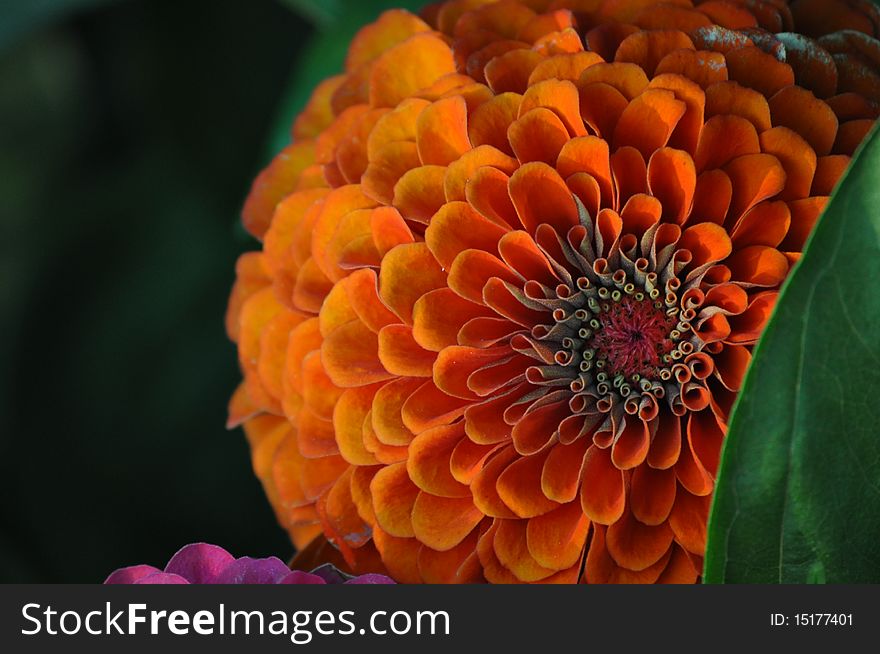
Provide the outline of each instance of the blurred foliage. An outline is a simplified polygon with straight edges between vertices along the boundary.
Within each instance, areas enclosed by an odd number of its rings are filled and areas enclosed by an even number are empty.
[[[120,565],[165,562],[179,546],[198,539],[218,543],[238,555],[291,554],[251,470],[243,433],[224,430],[226,403],[239,378],[234,347],[226,340],[222,321],[237,254],[255,245],[238,226],[239,209],[253,177],[265,163],[267,135],[286,84],[314,27],[277,1],[95,2],[24,2],[0,6],[4,50],[0,51],[0,512],[0,581],[95,582]]]

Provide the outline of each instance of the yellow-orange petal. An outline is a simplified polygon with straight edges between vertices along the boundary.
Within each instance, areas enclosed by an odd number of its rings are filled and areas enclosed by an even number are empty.
[[[379,275],[379,294],[384,303],[404,322],[411,325],[413,306],[418,299],[427,292],[445,286],[446,275],[424,242],[399,245],[385,255]]]
[[[370,492],[373,498],[373,506],[377,521],[380,527],[390,535],[400,538],[413,536],[412,512],[415,501],[420,492],[407,475],[406,462],[399,462],[384,467],[377,472],[370,484]]]
[[[555,569],[542,567],[530,553],[527,543],[527,520],[496,520],[498,526],[493,541],[493,548],[500,563],[514,574],[520,582],[534,582],[545,579],[554,573]]]
[[[440,497],[421,491],[418,496],[413,507],[412,518],[414,532],[419,541],[437,551],[446,551],[456,546],[473,530],[483,517],[483,513],[475,507],[471,497],[450,498]]]
[[[344,388],[363,386],[388,379],[393,376],[384,369],[378,356],[378,336],[370,330],[359,320],[353,320],[336,328],[323,340],[321,354],[325,370],[335,385]]]
[[[455,72],[455,66],[451,50],[443,40],[430,33],[421,33],[413,36],[383,53],[376,61],[372,68],[370,79],[370,103],[374,106],[384,106],[393,107],[406,98],[414,95],[420,90],[428,86],[443,75]]]
[[[467,486],[454,478],[451,471],[451,456],[456,447],[465,437],[463,425],[461,422],[451,425],[435,427],[419,434],[410,444],[407,465],[408,475],[421,490],[440,497],[470,497],[470,492]]]

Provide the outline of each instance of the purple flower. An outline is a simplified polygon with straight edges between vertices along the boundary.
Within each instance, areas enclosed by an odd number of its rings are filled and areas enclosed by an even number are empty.
[[[137,565],[118,569],[107,577],[104,584],[341,584],[394,584],[393,580],[381,574],[367,574],[355,577],[345,574],[329,564],[321,566],[310,573],[296,570],[290,570],[286,564],[276,557],[256,559],[249,557],[235,558],[221,547],[204,543],[194,543],[183,547],[171,558],[163,570],[147,565]]]

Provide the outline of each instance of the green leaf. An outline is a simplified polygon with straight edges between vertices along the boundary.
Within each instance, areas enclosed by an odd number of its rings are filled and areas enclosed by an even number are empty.
[[[880,283],[880,141],[875,130],[854,160],[820,220],[800,262],[784,286],[775,311],[758,346],[733,415],[722,456],[709,528],[704,577],[707,583],[860,583],[880,581],[880,294],[874,284]]]

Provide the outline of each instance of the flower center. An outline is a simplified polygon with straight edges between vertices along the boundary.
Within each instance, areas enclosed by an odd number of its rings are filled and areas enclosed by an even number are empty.
[[[631,379],[635,376],[653,378],[657,376],[659,367],[664,367],[663,357],[672,351],[674,344],[668,335],[674,327],[674,321],[663,311],[661,303],[645,298],[640,300],[630,296],[624,296],[619,301],[604,303],[603,311],[597,318],[599,325],[589,345],[595,352],[596,361],[605,361],[604,368],[611,377],[622,375]]]

